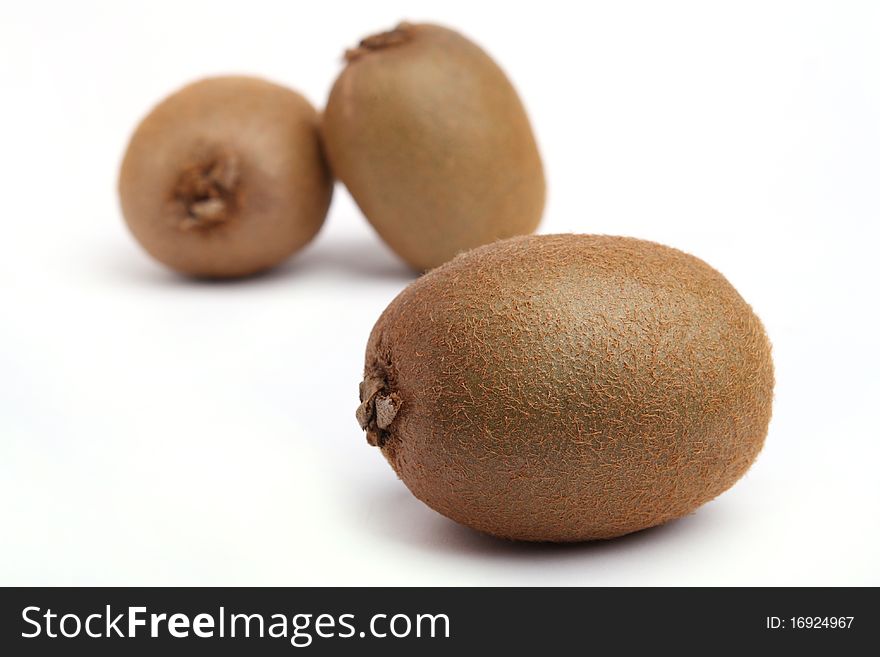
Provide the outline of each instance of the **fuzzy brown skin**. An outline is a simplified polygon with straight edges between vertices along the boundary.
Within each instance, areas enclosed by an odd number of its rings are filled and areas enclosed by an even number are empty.
[[[774,379],[770,345],[758,317],[722,275],[697,258],[663,245],[628,238],[581,235],[519,237],[469,251],[411,284],[385,309],[369,339],[358,420],[414,495],[447,517],[491,535],[531,541],[574,541],[611,538],[684,516],[729,488],[745,473],[762,448],[770,417]]]
[[[332,196],[332,180],[320,146],[318,113],[300,94],[267,81],[246,77],[217,77],[190,84],[161,102],[140,124],[131,139],[121,167],[119,191],[123,214],[132,233],[145,249],[158,260],[179,272],[199,277],[225,278],[249,275],[271,268],[304,246],[315,236],[324,221]]]
[[[423,271],[444,263],[461,251],[502,238],[534,232],[541,218],[545,197],[545,182],[541,160],[529,121],[518,95],[501,69],[478,46],[454,31],[431,25],[402,24],[397,29],[365,39],[359,47],[347,53],[348,64],[333,86],[324,115],[323,131],[328,157],[335,175],[343,181],[367,218],[390,247],[413,268]]]

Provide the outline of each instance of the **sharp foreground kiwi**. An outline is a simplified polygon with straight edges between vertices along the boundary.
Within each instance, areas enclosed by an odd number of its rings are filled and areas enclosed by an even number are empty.
[[[371,444],[378,445],[391,465],[416,497],[453,520],[500,537],[536,541],[575,541],[615,537],[684,516],[729,488],[746,472],[762,448],[770,417],[774,379],[770,345],[758,317],[724,277],[701,260],[666,246],[629,238],[580,235],[518,237],[469,251],[411,284],[386,308],[369,337],[358,418]]]
[[[370,222],[392,249],[416,270],[427,270],[453,258],[458,252],[503,238],[533,232],[540,220],[545,201],[545,181],[540,157],[525,109],[510,81],[490,57],[475,44],[452,30],[432,25],[403,23],[394,30],[366,38],[346,55],[348,63],[333,86],[323,118],[323,132],[329,161],[336,176],[342,180]]]
[[[298,93],[267,81],[246,77],[208,78],[185,87],[161,102],[140,124],[130,142],[120,171],[119,190],[123,213],[130,230],[146,250],[158,260],[179,272],[202,277],[233,277],[257,273],[278,264],[312,239],[324,221],[332,195],[332,180],[320,149],[318,112]]]

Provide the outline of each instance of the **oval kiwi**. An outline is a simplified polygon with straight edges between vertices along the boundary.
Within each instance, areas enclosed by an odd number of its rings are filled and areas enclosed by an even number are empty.
[[[475,44],[452,30],[432,25],[403,23],[392,31],[368,37],[346,55],[348,63],[333,86],[323,118],[323,132],[329,161],[336,177],[342,180],[369,221],[392,249],[416,270],[427,270],[449,260],[458,252],[502,238],[534,232],[544,208],[545,186],[542,164],[529,121],[514,87],[493,60]]]
[[[411,284],[386,308],[369,337],[358,421],[415,496],[447,517],[492,535],[532,541],[573,541],[615,537],[684,516],[727,489],[745,473],[762,447],[769,422],[774,380],[769,343],[758,317],[722,275],[697,258],[663,245],[628,238],[579,235],[519,237],[469,251]]]
[[[317,112],[300,94],[264,80],[247,77],[216,77],[189,84],[160,103],[138,126],[127,148],[119,178],[119,192],[124,218],[137,240],[156,259],[179,272],[200,277],[232,277],[253,274],[278,264],[312,239],[322,225],[331,200],[332,180],[320,147]]]

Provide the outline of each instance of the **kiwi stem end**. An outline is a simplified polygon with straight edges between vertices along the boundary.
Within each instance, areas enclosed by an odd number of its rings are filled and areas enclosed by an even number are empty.
[[[182,206],[186,214],[177,222],[180,229],[186,231],[209,228],[227,222],[235,214],[240,177],[240,165],[238,156],[228,151],[220,151],[196,159],[194,163],[187,166],[183,169],[174,188],[173,199]]]
[[[366,374],[364,381],[360,385],[360,397],[361,403],[355,413],[360,427],[367,432],[368,444],[382,448],[390,435],[389,428],[397,415],[402,403],[397,393],[387,391],[385,379]]]
[[[413,25],[407,22],[401,22],[397,27],[391,30],[379,33],[366,37],[360,41],[357,47],[345,51],[345,61],[352,62],[369,53],[376,51],[403,44],[411,40],[413,35]]]

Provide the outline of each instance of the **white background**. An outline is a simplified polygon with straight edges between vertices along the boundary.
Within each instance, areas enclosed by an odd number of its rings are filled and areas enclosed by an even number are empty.
[[[320,584],[634,584],[880,584],[880,436],[878,431],[877,276],[880,194],[880,3],[831,2],[642,3],[312,2],[4,3],[0,15],[0,226],[0,584]],[[181,279],[152,262],[126,233],[114,189],[120,159],[134,125],[161,97],[195,77],[228,72],[257,74],[296,87],[320,107],[339,69],[342,49],[402,18],[437,21],[459,28],[486,48],[506,68],[530,110],[551,185],[542,232],[578,231],[629,235],[660,241],[696,254],[723,272],[762,317],[773,343],[778,385],[767,446],[752,469],[733,489],[684,520],[611,542],[564,546],[519,545],[484,537],[444,519],[413,498],[357,427],[354,416],[365,342],[375,318],[413,276],[381,244],[340,185],[324,230],[308,248],[270,276],[236,283],[206,284]]]

